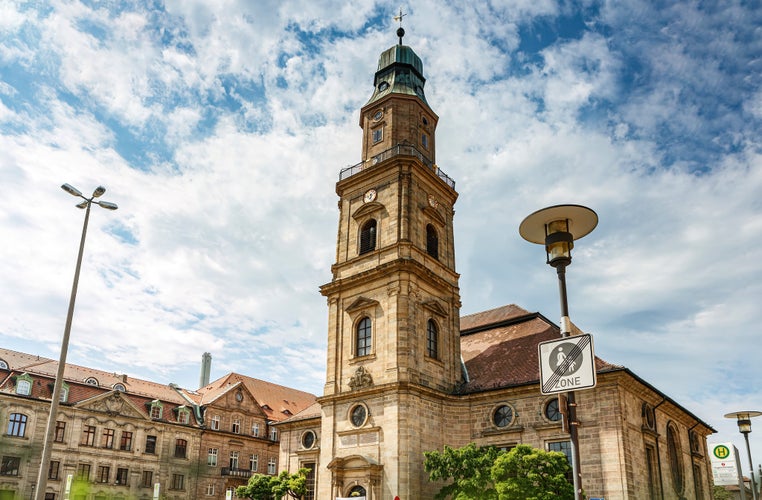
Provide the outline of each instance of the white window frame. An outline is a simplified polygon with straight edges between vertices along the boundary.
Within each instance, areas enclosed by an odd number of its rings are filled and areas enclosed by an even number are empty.
[[[159,420],[164,413],[164,406],[157,400],[153,400],[155,401],[151,401],[151,410],[150,415],[152,420]]]
[[[178,423],[184,424],[188,424],[190,421],[190,411],[186,408],[182,408],[178,409]]]
[[[277,461],[275,457],[271,457],[268,461],[268,474],[273,475],[277,473]]]
[[[23,395],[31,395],[32,382],[30,378],[26,377],[23,378],[19,377],[16,383],[16,394]]]
[[[211,467],[216,467],[218,462],[219,449],[215,448],[208,448],[207,465]]]
[[[214,415],[211,420],[210,425],[211,430],[219,430],[220,428],[220,423],[221,419],[219,415]]]

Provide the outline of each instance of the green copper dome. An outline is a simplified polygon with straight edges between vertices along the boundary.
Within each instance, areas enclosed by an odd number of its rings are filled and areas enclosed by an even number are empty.
[[[391,93],[413,95],[418,97],[427,104],[424,93],[425,79],[423,75],[423,65],[421,60],[409,46],[398,44],[384,51],[379,57],[378,68],[374,80],[374,92],[366,105],[378,100]]]

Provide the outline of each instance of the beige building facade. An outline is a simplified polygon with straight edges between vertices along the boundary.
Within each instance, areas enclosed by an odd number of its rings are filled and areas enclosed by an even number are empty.
[[[162,500],[225,499],[227,492],[247,482],[253,473],[277,474],[279,466],[279,433],[273,423],[289,418],[314,403],[315,395],[233,373],[229,374],[196,390],[189,390],[79,366],[67,364],[64,373],[64,390],[61,396],[45,493],[46,500],[61,500],[68,497],[73,500],[149,500],[157,493]],[[17,500],[30,498],[35,490],[57,364],[54,360],[0,348],[0,500]]]
[[[430,482],[423,468],[424,452],[474,443],[508,449],[521,443],[570,454],[569,434],[564,429],[558,398],[540,395],[537,344],[561,337],[558,327],[541,315],[511,305],[461,318],[453,226],[454,206],[458,197],[453,180],[437,167],[434,146],[438,117],[427,103],[423,89],[425,81],[421,59],[401,42],[381,54],[370,101],[359,111],[363,134],[361,163],[341,171],[335,191],[339,197],[339,222],[333,280],[320,288],[328,303],[327,370],[324,394],[312,408],[278,424],[281,436],[280,466],[292,472],[307,464],[315,474],[315,490],[308,498],[331,499],[359,494],[370,500],[431,499],[442,485]],[[583,488],[589,497],[615,499],[711,499],[711,472],[706,454],[706,436],[714,432],[710,426],[626,368],[596,359],[597,387],[577,394]]]

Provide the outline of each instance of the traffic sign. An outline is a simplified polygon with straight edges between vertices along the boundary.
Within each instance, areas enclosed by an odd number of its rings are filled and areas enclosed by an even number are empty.
[[[591,334],[583,334],[540,343],[538,347],[540,364],[541,394],[553,394],[576,390],[593,388],[596,384],[595,360],[593,350],[593,343]]]

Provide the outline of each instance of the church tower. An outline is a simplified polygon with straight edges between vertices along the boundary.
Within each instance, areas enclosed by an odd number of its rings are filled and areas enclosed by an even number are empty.
[[[329,306],[326,385],[321,399],[322,419],[317,498],[349,497],[352,492],[364,493],[369,500],[430,498],[433,494],[422,465],[424,451],[442,448],[445,429],[440,430],[445,401],[463,381],[459,332],[459,292],[454,253],[453,228],[454,204],[457,198],[454,183],[435,163],[436,129],[438,118],[425,99],[423,63],[411,48],[402,44],[403,28],[398,29],[399,43],[381,54],[370,99],[360,110],[360,125],[363,130],[361,163],[341,171],[335,190],[339,197],[339,221],[336,256],[332,281],[320,288]]]

